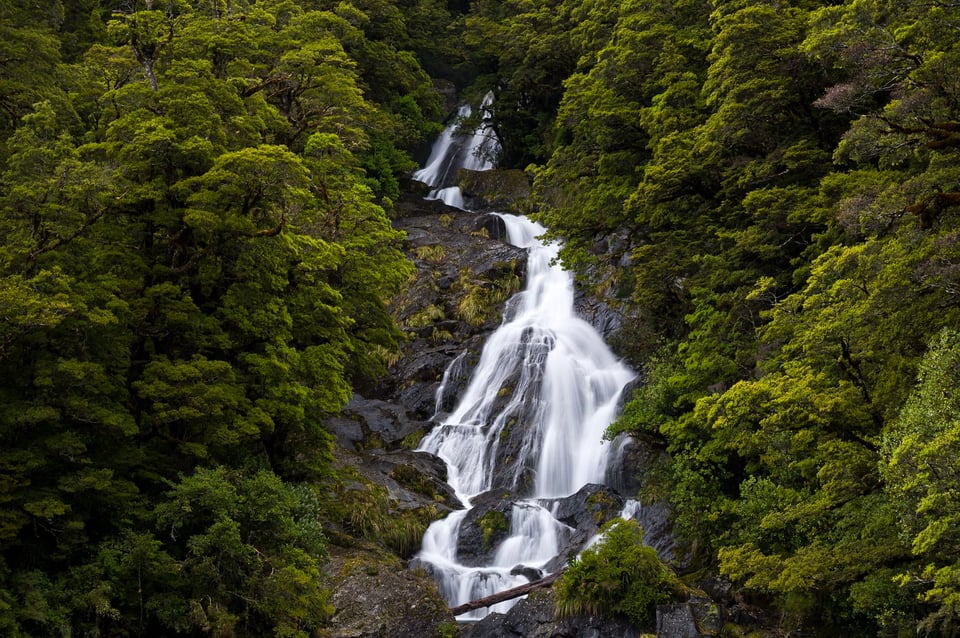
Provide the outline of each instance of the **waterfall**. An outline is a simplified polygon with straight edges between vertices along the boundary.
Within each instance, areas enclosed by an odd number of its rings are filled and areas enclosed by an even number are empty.
[[[488,92],[481,103],[481,123],[470,136],[459,132],[461,122],[472,115],[472,108],[468,105],[461,106],[453,122],[445,128],[443,132],[433,145],[429,159],[423,168],[414,173],[413,178],[432,187],[427,199],[439,199],[451,206],[463,208],[462,194],[456,186],[457,172],[460,168],[475,170],[485,170],[493,167],[491,158],[496,154],[498,144],[489,122],[488,114],[493,98],[493,92]]]
[[[422,442],[419,448],[442,458],[448,466],[448,481],[466,507],[429,526],[416,561],[432,573],[451,607],[528,582],[530,573],[540,573],[559,553],[574,530],[553,517],[548,499],[571,495],[588,483],[603,483],[615,447],[602,439],[605,430],[615,417],[622,390],[635,375],[614,356],[593,327],[575,314],[572,276],[557,263],[558,246],[538,240],[545,228],[523,217],[501,214],[511,244],[528,250],[527,276],[524,289],[510,300],[503,324],[488,338],[468,384],[455,407]],[[492,141],[489,128],[484,122],[473,136],[458,134],[452,124],[434,146],[426,167],[414,176],[432,188],[430,197],[462,205],[459,189],[450,180],[459,168],[490,169],[486,161]],[[494,487],[495,471],[502,475],[496,487],[512,494],[508,530],[486,566],[464,565],[457,558],[458,540],[474,499]],[[499,447],[512,428],[523,428],[516,458],[504,459]],[[463,620],[479,619],[490,611],[506,611],[517,601],[509,601],[459,617]],[[443,399],[449,369],[437,394],[438,415]],[[463,366],[462,356],[450,366]],[[470,114],[465,106],[459,117]]]

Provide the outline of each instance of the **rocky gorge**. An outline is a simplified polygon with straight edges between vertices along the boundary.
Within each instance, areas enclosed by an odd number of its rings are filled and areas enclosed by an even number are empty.
[[[339,442],[338,464],[355,467],[359,477],[352,489],[373,489],[382,495],[394,517],[408,516],[418,530],[462,507],[447,481],[445,464],[434,456],[416,449],[418,442],[435,424],[437,415],[451,409],[477,363],[485,339],[499,326],[507,300],[519,289],[526,272],[526,251],[506,243],[503,221],[490,211],[526,212],[529,205],[529,181],[521,171],[461,171],[457,179],[473,210],[468,212],[425,197],[424,186],[412,181],[398,204],[394,224],[406,233],[406,249],[417,268],[417,275],[403,296],[394,300],[393,312],[408,341],[379,384],[357,393],[341,416],[327,424]],[[432,579],[415,558],[418,547],[413,536],[399,549],[400,560],[381,550],[354,544],[334,555],[334,603],[338,610],[329,636],[639,636],[641,631],[622,620],[589,616],[554,620],[551,590],[539,589],[505,613],[492,613],[479,622],[456,624]],[[631,469],[653,465],[660,451],[629,440],[623,447],[621,459],[601,484],[588,484],[576,493],[550,502],[556,517],[573,530],[557,558],[541,569],[527,568],[523,575],[530,581],[562,568],[606,521],[615,518],[642,487],[643,477]],[[476,497],[457,541],[457,559],[466,564],[484,564],[507,534],[511,501],[494,490]],[[649,543],[667,560],[675,554],[665,503],[640,506],[638,516]],[[689,606],[662,612],[660,637],[710,635],[703,619],[717,612],[709,603],[707,611],[694,614]],[[577,312],[615,343],[619,321],[610,299],[593,298],[577,290]],[[501,436],[499,455],[514,457],[522,438],[509,430]]]

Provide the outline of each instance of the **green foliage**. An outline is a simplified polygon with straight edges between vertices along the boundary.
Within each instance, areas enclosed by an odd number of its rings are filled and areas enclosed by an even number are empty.
[[[478,519],[477,523],[481,531],[483,551],[490,549],[495,538],[500,540],[510,528],[509,522],[505,514],[498,510],[491,509],[486,512]]]
[[[564,80],[548,156],[534,171],[542,221],[564,243],[560,257],[587,282],[628,300],[644,343],[630,345],[646,376],[608,436],[626,432],[663,446],[669,461],[647,480],[646,492],[673,504],[678,532],[701,566],[718,569],[780,609],[796,629],[815,625],[865,636],[917,629],[926,603],[937,609],[921,627],[946,633],[955,621],[955,561],[947,558],[953,509],[945,487],[937,478],[891,464],[901,440],[907,468],[919,465],[920,450],[948,459],[951,437],[930,432],[943,419],[925,415],[922,443],[905,423],[916,371],[931,337],[957,323],[958,87],[946,72],[959,50],[951,34],[960,17],[953,6],[861,0],[837,3],[803,2],[621,3],[615,10],[583,5],[583,26],[566,33],[579,46],[576,67]],[[500,3],[499,33],[487,22],[483,29],[500,37],[525,13]],[[907,593],[889,580],[897,572]]]
[[[652,627],[655,621],[656,605],[668,602],[683,595],[683,587],[676,575],[660,561],[655,550],[643,544],[643,532],[636,522],[617,519],[602,527],[602,538],[573,561],[555,586],[555,614],[561,618],[579,615],[623,615],[638,627]]]
[[[188,587],[200,596],[186,600],[190,622],[203,626],[214,623],[227,631],[239,626],[246,633],[255,633],[258,627],[271,627],[281,635],[306,635],[311,628],[317,628],[333,611],[327,600],[329,595],[321,581],[320,561],[325,553],[326,542],[318,520],[318,499],[310,488],[286,485],[272,472],[261,471],[249,476],[231,476],[221,468],[209,471],[200,470],[178,483],[156,510],[158,527],[179,540],[178,567]]]
[[[562,260],[598,289],[613,292],[629,312],[623,334],[646,379],[612,431],[646,436],[669,455],[645,489],[674,505],[678,532],[701,567],[719,570],[783,610],[783,627],[863,634],[954,631],[957,622],[954,394],[954,328],[960,320],[958,9],[953,3],[876,0],[757,2],[482,1],[474,4],[395,0],[247,2],[59,2],[0,2],[0,467],[0,631],[10,635],[215,633],[299,635],[317,631],[329,613],[322,591],[318,519],[409,555],[435,511],[399,512],[383,490],[336,481],[329,435],[319,424],[359,389],[371,387],[403,337],[386,308],[414,271],[388,218],[415,150],[436,133],[443,109],[429,72],[478,94],[495,90],[493,124],[503,144],[501,165],[530,168],[542,222],[563,242]],[[486,279],[461,278],[459,318],[482,324],[519,284],[512,263]],[[314,503],[297,485],[300,479],[330,482],[330,496]],[[650,597],[643,592],[616,613],[641,616]],[[411,323],[427,326],[443,313],[432,307]],[[256,518],[254,503],[277,516],[274,523]]]
[[[454,621],[444,621],[438,625],[438,633],[443,638],[455,638],[460,635],[460,629],[458,624]]]
[[[427,326],[437,321],[445,319],[445,315],[441,307],[431,304],[420,310],[406,321],[406,325],[411,328],[419,328]]]
[[[917,385],[903,406],[897,418],[886,431],[883,442],[885,475],[890,496],[902,508],[900,524],[910,540],[912,552],[920,561],[914,568],[899,578],[904,587],[914,582],[922,586],[921,600],[933,604],[933,609],[923,620],[922,627],[928,631],[948,633],[960,618],[957,581],[960,565],[957,561],[958,514],[960,505],[956,497],[956,486],[958,481],[956,460],[960,443],[960,400],[956,391],[960,376],[960,334],[948,328],[936,337],[921,361]]]
[[[445,251],[443,244],[435,244],[433,245],[426,245],[417,247],[414,251],[415,258],[431,263],[439,263],[444,259]]]
[[[369,34],[315,2],[126,2],[111,8],[96,0],[0,5],[0,306],[0,633],[12,635],[316,635],[331,614],[323,569],[326,541],[319,523],[331,508],[301,481],[332,481],[332,436],[321,423],[341,409],[357,385],[373,380],[402,337],[385,306],[414,272],[384,209],[398,193],[398,178],[412,167],[409,153],[438,127],[439,97],[408,47],[437,48],[427,35],[444,31],[445,9],[427,2],[407,22],[373,23]],[[418,544],[429,513],[403,514],[383,534],[390,546],[407,554]],[[380,13],[404,17],[394,4],[385,2]],[[347,3],[335,9],[355,18]]]
[[[459,296],[456,309],[458,318],[473,326],[480,326],[489,321],[495,320],[501,304],[520,289],[520,280],[515,271],[515,263],[500,263],[491,268],[492,276],[476,276],[466,269],[462,270],[458,281],[453,289]]]
[[[442,515],[433,504],[416,508],[401,507],[399,503],[391,498],[383,486],[370,483],[351,471],[347,471],[344,476],[348,481],[337,481],[330,492],[323,499],[325,514],[336,526],[346,530],[355,537],[376,543],[406,558],[412,557],[420,548],[423,536],[430,524]],[[406,481],[425,489],[422,475],[399,469],[394,478],[399,481]]]
[[[505,167],[523,168],[532,162],[541,162],[549,157],[551,148],[551,129],[556,116],[556,110],[564,94],[563,83],[576,68],[581,57],[590,55],[593,42],[602,40],[617,12],[617,6],[606,2],[577,2],[558,0],[533,4],[514,0],[503,2],[481,2],[466,18],[464,40],[471,50],[471,56],[480,73],[479,85],[482,90],[493,89],[495,93],[493,124],[502,145],[499,161]],[[502,104],[520,104],[525,108],[498,108]]]
[[[54,82],[56,65],[60,62],[60,42],[56,34],[63,17],[63,6],[60,1],[48,2],[44,8],[36,7],[10,1],[0,6],[0,133],[5,139],[16,126],[19,119],[30,111],[32,104],[53,97],[59,104],[67,106]]]
[[[416,492],[428,497],[434,497],[436,492],[431,477],[419,469],[412,465],[406,464],[399,464],[390,473],[390,477],[402,485]],[[416,445],[406,447],[406,449],[415,449]],[[419,434],[416,438],[419,440]]]

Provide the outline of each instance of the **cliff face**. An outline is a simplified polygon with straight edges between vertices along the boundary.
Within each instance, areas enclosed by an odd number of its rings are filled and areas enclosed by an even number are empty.
[[[526,252],[506,243],[503,222],[494,215],[462,211],[411,193],[398,202],[399,216],[393,221],[396,228],[406,231],[408,252],[417,267],[417,276],[403,295],[394,300],[392,310],[400,326],[409,338],[382,385],[373,391],[380,397],[398,402],[419,419],[430,419],[437,410],[436,392],[450,363],[458,356],[464,355],[462,369],[467,370],[474,364],[486,337],[499,325],[505,301],[520,288],[525,272]],[[455,395],[458,386],[465,378],[448,379],[447,399]],[[440,400],[440,410],[451,407]]]

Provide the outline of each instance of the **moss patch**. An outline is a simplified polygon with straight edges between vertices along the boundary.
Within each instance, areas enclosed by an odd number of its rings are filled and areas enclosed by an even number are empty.
[[[478,524],[481,530],[482,546],[484,551],[489,550],[495,539],[505,534],[509,531],[509,522],[505,514],[497,510],[489,510],[482,515],[478,520]]]

